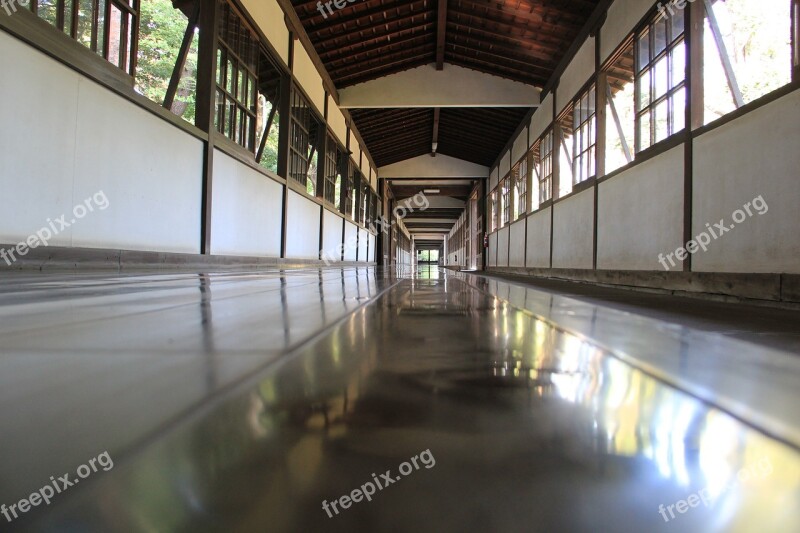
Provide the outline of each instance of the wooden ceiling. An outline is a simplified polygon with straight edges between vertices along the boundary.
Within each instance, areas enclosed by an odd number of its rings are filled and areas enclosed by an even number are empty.
[[[450,64],[541,87],[547,83],[600,0],[370,0],[340,1],[341,9],[329,2],[332,13],[319,11],[318,0],[291,0],[295,11],[334,84],[339,89],[431,63],[445,69]],[[439,153],[490,167],[529,110],[525,108],[441,108],[437,123],[433,109],[352,109],[351,115],[375,162],[379,167],[413,157],[430,153],[436,124]]]
[[[440,112],[437,153],[454,157],[490,167],[502,149],[528,111],[528,108],[442,108]],[[431,153],[435,111],[428,108],[412,108],[408,109],[351,109],[350,113],[376,164],[380,167],[413,157]]]

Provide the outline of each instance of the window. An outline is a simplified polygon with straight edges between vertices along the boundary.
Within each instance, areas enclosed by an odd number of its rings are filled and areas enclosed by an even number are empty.
[[[553,155],[553,131],[549,130],[542,138],[539,147],[539,196],[540,202],[545,202],[552,199]]]
[[[572,153],[574,154],[572,172],[574,185],[596,176],[595,156],[596,146],[596,102],[595,87],[593,83],[590,88],[581,95],[573,104],[573,148]]]
[[[360,186],[359,189],[360,192],[358,200],[358,205],[357,222],[364,225],[367,216],[369,201],[370,188],[363,175],[364,174],[358,173]]]
[[[227,2],[220,2],[220,23],[218,37],[216,87],[216,97],[217,107],[215,121],[217,131],[234,142],[255,153],[258,82],[257,72],[259,53],[259,47],[256,39],[237,14]]]
[[[290,114],[290,135],[288,169],[289,177],[306,188],[307,192],[312,195],[316,195],[316,183],[318,154],[316,148],[320,125],[306,99],[297,88],[292,87],[290,102],[291,109]],[[313,175],[313,180],[308,178]]]
[[[513,220],[516,220],[527,211],[527,182],[528,172],[527,155],[512,170],[514,193],[514,205]]]
[[[140,27],[137,45],[137,61],[135,73],[135,90],[160,105],[165,107],[191,124],[195,124],[196,114],[196,104],[197,64],[199,41],[199,32],[196,27],[196,16],[189,10],[192,20],[179,9],[174,9],[171,0],[141,0],[139,13]],[[178,79],[176,86],[170,87],[184,45],[187,45],[185,60],[177,73]],[[193,36],[189,43],[183,43],[184,37],[187,31],[193,31]],[[90,41],[85,41],[85,45],[90,47]],[[175,91],[167,96],[169,89]]]
[[[616,56],[612,59],[604,70],[605,75],[597,89],[605,92],[606,105],[605,142],[605,172],[608,173],[618,169],[633,161],[633,151],[635,136],[635,114],[634,43],[630,41],[622,46]]]
[[[332,135],[328,134],[325,173],[325,183],[324,196],[325,200],[332,204],[337,210],[341,210],[340,200],[341,202],[342,173],[341,168],[343,162],[346,162],[344,151],[338,144]]]
[[[635,40],[636,70],[636,152],[643,150],[683,129],[685,125],[685,113],[686,97],[685,82],[686,50],[684,36],[684,19],[685,9],[678,9],[674,14],[658,18],[638,33]]]
[[[28,6],[34,14],[101,56],[131,76],[135,74],[136,64],[139,17],[139,0],[33,0],[20,5]]]
[[[356,166],[352,159],[348,158],[344,167],[343,168],[346,174],[344,193],[343,205],[343,209],[342,213],[349,216],[353,219],[355,219],[355,212],[357,204],[357,192],[358,192],[356,180]]]
[[[714,2],[710,11],[705,7],[705,22],[703,32],[703,79],[704,83],[703,92],[704,107],[703,120],[706,124],[754,100],[791,82],[792,70],[791,0],[728,0]]]
[[[510,175],[501,181],[501,209],[502,223],[501,228],[509,224],[510,210]]]
[[[489,225],[489,232],[492,232],[498,229],[498,221],[499,217],[498,204],[498,191],[496,188],[490,195],[490,202]]]

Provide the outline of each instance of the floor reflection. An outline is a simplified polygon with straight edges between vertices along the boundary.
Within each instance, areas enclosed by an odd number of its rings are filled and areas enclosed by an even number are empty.
[[[68,524],[81,530],[372,531],[670,531],[795,531],[800,529],[800,470],[797,449],[770,438],[721,411],[629,365],[587,341],[438,269],[417,268],[400,273],[403,280],[371,304],[355,311],[325,335],[196,417],[187,419],[81,491],[75,491],[48,512],[39,514],[38,527],[52,531]],[[436,467],[415,473],[330,519],[321,502],[335,500],[426,449],[436,457]]]

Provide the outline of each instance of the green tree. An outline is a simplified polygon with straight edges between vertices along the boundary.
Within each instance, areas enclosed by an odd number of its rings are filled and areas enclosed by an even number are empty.
[[[136,78],[136,90],[156,103],[163,104],[166,93],[179,53],[188,22],[187,18],[181,11],[174,8],[170,0],[143,0],[141,4],[139,45]],[[195,121],[197,49],[199,36],[195,33],[172,108],[174,113],[191,123]]]

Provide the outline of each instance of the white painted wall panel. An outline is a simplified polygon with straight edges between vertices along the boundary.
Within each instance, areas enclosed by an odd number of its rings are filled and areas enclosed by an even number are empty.
[[[242,0],[242,4],[276,50],[283,62],[288,65],[289,33],[284,21],[285,15],[276,0]]]
[[[557,109],[559,113],[577,94],[580,89],[588,82],[595,72],[595,38],[589,37],[583,44],[564,72],[560,79],[556,93],[557,99]]]
[[[376,262],[378,260],[376,246],[377,240],[375,235],[369,234],[368,239],[368,256],[369,256],[368,260],[372,262]]]
[[[280,184],[218,150],[214,152],[214,185],[212,193],[212,220],[211,229],[212,253],[216,255],[279,256],[280,252],[283,189]]]
[[[511,225],[510,230],[509,266],[514,267],[525,267],[525,230],[526,220],[522,219]]]
[[[342,234],[343,222],[343,218],[326,209],[323,212],[323,250],[327,257],[332,258],[339,262],[341,255]]]
[[[498,240],[497,248],[498,252],[497,257],[497,266],[502,267],[507,267],[509,264],[509,240],[508,242],[510,228],[507,226],[497,231],[497,242]]]
[[[349,221],[345,221],[345,246],[344,261],[357,261],[357,245],[358,227]]]
[[[551,222],[551,208],[549,207],[531,215],[527,219],[527,235],[526,246],[527,252],[526,267],[531,268],[548,268],[550,265],[550,244]]]
[[[769,208],[762,216],[751,208],[754,214],[711,243],[707,252],[700,251],[693,256],[693,270],[728,272],[773,272],[800,273],[800,217],[797,212],[800,195],[800,151],[797,146],[800,135],[800,90],[786,96],[697,138],[694,150],[693,236],[706,230],[706,224],[716,224],[723,218],[728,226],[734,224],[731,214],[760,195]]]
[[[489,238],[488,259],[488,266],[497,266],[497,247],[498,245],[497,240],[498,233],[497,232],[490,234]]]
[[[499,163],[499,179],[502,179],[507,176],[510,171],[511,165],[511,153],[508,149],[503,155]]]
[[[594,213],[594,192],[591,188],[555,204],[553,220],[553,268],[566,268],[591,269],[593,265],[593,235]]]
[[[601,30],[601,61],[605,61],[620,45],[654,4],[651,0],[615,0],[609,8],[606,20]]]
[[[50,245],[198,253],[199,249],[202,143],[197,139],[65,67],[6,33],[0,31],[0,72],[15,74],[0,76],[0,125],[25,125],[24,136],[16,128],[0,127],[0,194],[9,200],[0,212],[0,241],[18,242],[63,215],[71,223],[74,206],[102,191],[109,203],[107,209],[91,212],[50,240]],[[116,137],[109,134],[109,126],[123,123],[126,128],[115,128]]]
[[[684,147],[678,147],[643,163],[600,184],[598,200],[598,269],[648,270],[663,270],[658,261],[658,254],[673,251],[681,244],[683,221],[683,179]]]
[[[358,232],[359,239],[358,244],[358,255],[357,260],[364,262],[368,261],[367,253],[368,249],[368,243],[369,233],[363,229],[359,229]]]
[[[553,97],[552,92],[542,101],[542,105],[535,112],[531,119],[530,126],[530,136],[531,144],[535,143],[542,135],[551,124],[553,119]]]
[[[295,56],[293,67],[293,72],[301,86],[316,107],[321,116],[324,112],[325,92],[320,74],[311,59],[308,53],[298,40],[294,47]]]
[[[364,148],[360,146],[360,152],[363,152],[360,162],[360,166],[361,170],[365,177],[369,178],[370,172],[370,164],[369,159]]]
[[[514,164],[522,158],[526,154],[529,147],[527,138],[528,136],[528,128],[526,125],[522,130],[515,140],[512,148],[511,157],[511,163]]]
[[[286,257],[296,259],[319,259],[320,211],[321,207],[309,199],[294,191],[289,190],[287,217],[288,221],[287,230]]]
[[[333,98],[329,96],[328,123],[335,136],[343,147],[346,145],[347,133],[346,121],[344,115],[335,103]]]
[[[490,179],[488,191],[491,192],[497,185],[499,180],[498,177],[498,172],[499,172],[497,167],[496,167],[491,170],[490,177]]]

